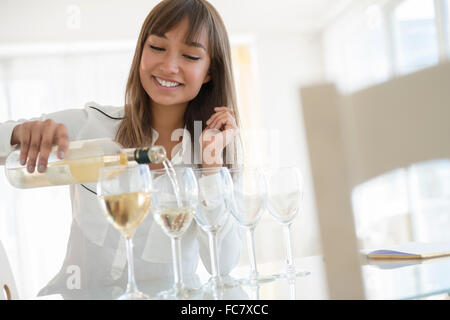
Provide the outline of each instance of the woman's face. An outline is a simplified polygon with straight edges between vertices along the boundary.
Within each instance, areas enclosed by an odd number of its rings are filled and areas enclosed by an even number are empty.
[[[178,26],[162,35],[157,35],[153,34],[148,37],[144,46],[140,63],[140,79],[143,87],[152,100],[154,104],[167,106],[180,105],[185,105],[190,101],[195,98],[204,83],[208,82],[210,78],[208,74],[210,63],[210,57],[208,53],[208,38],[205,30],[202,31],[195,43],[185,43],[185,36],[188,29],[188,20],[184,19]]]

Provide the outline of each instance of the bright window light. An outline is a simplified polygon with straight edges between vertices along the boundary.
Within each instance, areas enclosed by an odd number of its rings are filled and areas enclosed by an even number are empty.
[[[401,74],[409,73],[438,63],[439,56],[438,51],[437,33],[435,19],[434,0],[406,0],[399,5],[394,11],[393,19],[395,56],[395,64],[398,72]]]

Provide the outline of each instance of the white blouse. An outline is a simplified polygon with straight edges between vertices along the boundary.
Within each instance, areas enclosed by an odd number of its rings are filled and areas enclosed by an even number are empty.
[[[108,286],[124,286],[127,280],[125,243],[120,234],[104,217],[95,193],[96,189],[95,182],[70,186],[72,206],[72,222],[65,260],[60,271],[38,295],[45,295],[73,291],[67,283],[75,267],[80,269],[80,290]],[[135,275],[137,281],[173,276],[171,248],[170,239],[154,221],[151,215],[148,215],[138,228],[133,238]],[[104,107],[92,102],[87,104],[84,109],[73,109],[44,115],[35,120],[51,119],[58,123],[66,124],[70,141],[100,138],[114,138],[125,111],[122,107]],[[197,268],[199,255],[207,270],[211,273],[208,236],[194,221],[181,239],[183,274],[194,274]],[[240,256],[241,234],[239,225],[229,216],[227,222],[217,235],[220,273],[226,275],[237,265]],[[26,120],[18,121],[10,121],[0,124],[0,165],[4,164],[5,158],[14,148],[9,143],[14,126]],[[182,142],[174,148],[175,152],[171,160],[174,165],[187,163],[184,158],[191,155],[191,143],[186,129]],[[157,140],[158,133],[153,129],[153,141]]]

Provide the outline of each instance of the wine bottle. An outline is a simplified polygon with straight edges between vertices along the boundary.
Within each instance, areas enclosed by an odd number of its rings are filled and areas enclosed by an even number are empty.
[[[59,159],[56,154],[57,146],[53,148],[48,160],[47,170],[41,174],[36,170],[32,173],[28,172],[26,166],[20,164],[19,158],[20,154],[20,150],[15,150],[8,155],[5,165],[5,170],[6,176],[11,185],[18,188],[34,188],[39,187],[97,182],[98,178],[99,169],[106,166],[137,164],[161,163],[167,160],[165,148],[161,146],[155,146],[144,148],[122,149],[120,145],[109,139],[95,139],[93,140],[83,140],[71,142],[68,150],[63,160]]]

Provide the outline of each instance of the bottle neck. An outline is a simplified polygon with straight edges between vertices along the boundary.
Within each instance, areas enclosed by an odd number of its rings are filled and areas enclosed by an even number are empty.
[[[151,163],[156,164],[164,162],[167,159],[166,154],[164,147],[160,146],[151,146],[153,147],[141,148],[129,149],[125,149],[124,152],[128,161],[134,161],[140,164],[149,164]]]
[[[133,154],[134,158],[134,160],[139,164],[146,164],[153,163],[151,158],[150,155],[150,148],[136,148]]]

